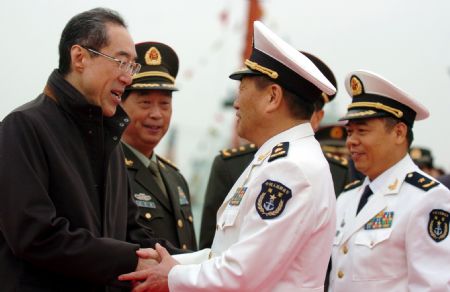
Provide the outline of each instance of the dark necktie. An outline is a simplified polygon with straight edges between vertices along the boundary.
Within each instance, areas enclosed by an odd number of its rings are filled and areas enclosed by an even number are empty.
[[[358,214],[363,207],[364,207],[367,202],[369,197],[373,194],[372,190],[371,190],[369,185],[368,184],[365,188],[360,200],[358,206],[356,214]]]
[[[158,167],[156,163],[154,161],[150,161],[149,167],[148,167],[154,178],[157,184],[162,191],[163,195],[167,197],[167,191],[166,189],[162,178]]]

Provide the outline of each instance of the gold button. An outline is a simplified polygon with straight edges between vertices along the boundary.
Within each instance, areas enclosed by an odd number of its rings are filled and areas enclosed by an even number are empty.
[[[192,224],[193,222],[193,217],[191,216],[189,216],[188,219]]]
[[[348,246],[346,245],[345,244],[342,248],[342,252],[345,254],[349,253],[348,252]]]
[[[343,278],[344,276],[344,272],[342,271],[338,271],[337,275],[339,279],[340,278]]]
[[[148,220],[149,219],[152,217],[150,213],[146,213],[145,216]]]
[[[186,250],[187,249],[187,245],[185,244],[183,244],[182,247],[182,249]]]
[[[177,223],[179,228],[183,228],[183,221],[180,219],[178,219]]]

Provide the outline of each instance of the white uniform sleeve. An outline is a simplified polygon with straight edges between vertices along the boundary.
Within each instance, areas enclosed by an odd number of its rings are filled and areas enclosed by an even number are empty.
[[[334,192],[330,175],[330,181],[316,182],[313,187],[298,166],[292,162],[280,160],[267,165],[258,176],[249,183],[245,202],[240,208],[238,216],[244,216],[240,231],[239,239],[227,249],[224,253],[201,264],[193,265],[176,265],[169,274],[169,285],[170,291],[247,291],[270,290],[285,273],[295,258],[309,241],[312,234],[331,225],[334,231],[335,220],[329,218],[334,216],[334,200],[331,206],[327,203],[323,204],[329,198],[328,193],[334,198]],[[262,219],[256,210],[255,203],[263,184],[267,180],[276,181],[291,189],[292,195],[281,214],[275,218],[267,219]],[[326,254],[327,248],[319,244],[315,248]],[[330,231],[329,246],[330,250],[333,231]],[[320,201],[322,205],[316,204]]]
[[[442,186],[438,186],[428,191],[417,205],[417,208],[412,212],[405,235],[406,237],[406,246],[408,269],[408,291],[415,292],[439,292],[450,291],[450,278],[449,274],[450,268],[450,235],[438,242],[432,239],[430,232],[433,234],[433,227],[430,227],[430,215],[433,210],[441,210],[449,214],[450,212],[450,191]],[[446,224],[441,224],[442,231],[448,233],[448,220]]]
[[[211,251],[210,249],[205,249],[190,253],[173,255],[172,257],[176,260],[181,264],[183,265],[196,264],[201,263],[209,259]]]

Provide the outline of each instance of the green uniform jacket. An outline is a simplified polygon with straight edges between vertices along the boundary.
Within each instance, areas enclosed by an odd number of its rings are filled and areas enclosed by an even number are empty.
[[[138,222],[143,225],[151,229],[157,237],[165,238],[177,247],[183,249],[196,250],[197,246],[194,231],[189,189],[186,181],[177,168],[162,158],[157,156],[159,169],[166,188],[168,197],[165,196],[159,187],[150,171],[134,154],[125,144],[124,146],[125,162],[131,184],[132,196],[139,209]]]

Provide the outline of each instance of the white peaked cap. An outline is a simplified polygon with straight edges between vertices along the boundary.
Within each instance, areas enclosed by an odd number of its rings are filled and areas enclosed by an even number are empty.
[[[407,93],[395,85],[378,74],[365,70],[356,70],[347,75],[345,83],[346,89],[352,98],[352,102],[348,107],[348,112],[341,120],[345,120],[386,116],[392,116],[404,121],[409,125],[412,126],[415,120],[421,120],[425,119],[430,115],[428,109],[413,98]]]
[[[246,68],[230,74],[231,79],[241,80],[245,75],[265,75],[288,90],[303,98],[310,100],[315,99],[322,92],[328,95],[334,95],[336,92],[336,88],[322,73],[314,64],[310,59],[280,38],[260,21],[254,21],[254,27],[253,50],[249,59],[245,61]]]
[[[291,69],[299,75],[313,84],[323,92],[329,95],[333,95],[336,91],[336,89],[333,85],[307,57],[279,37],[261,22],[256,20],[254,23],[254,44],[255,48],[274,58],[287,67]]]

